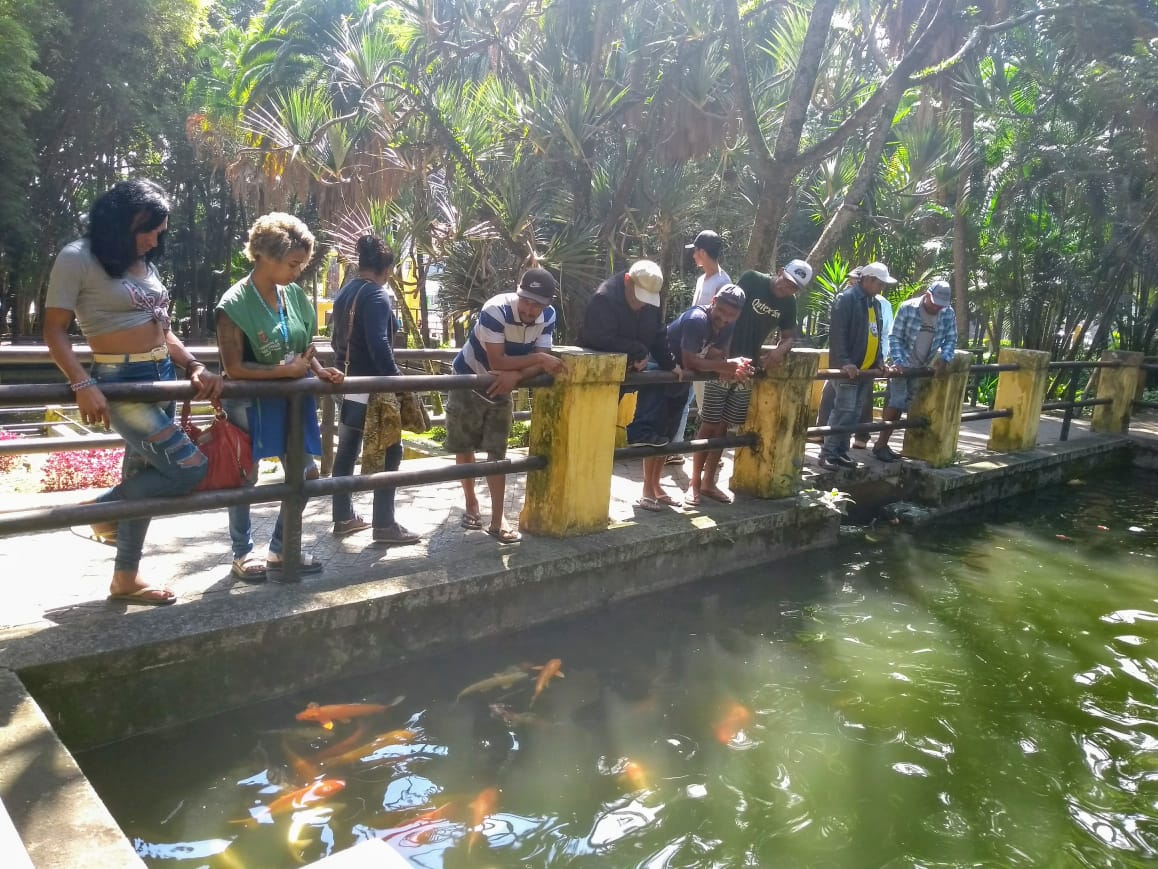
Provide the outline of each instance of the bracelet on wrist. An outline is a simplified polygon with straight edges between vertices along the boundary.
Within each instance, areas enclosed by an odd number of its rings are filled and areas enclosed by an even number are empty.
[[[98,382],[93,378],[91,377],[75,382],[69,384],[70,390],[75,393],[85,389],[93,387],[98,385]]]

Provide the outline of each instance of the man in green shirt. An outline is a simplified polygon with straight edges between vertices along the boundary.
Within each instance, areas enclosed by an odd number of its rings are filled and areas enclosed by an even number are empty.
[[[760,359],[760,366],[766,368],[782,363],[794,342],[797,319],[795,293],[811,281],[812,269],[807,262],[797,259],[789,262],[775,276],[755,271],[745,271],[736,283],[745,293],[746,302],[736,323],[730,352],[737,358]],[[707,381],[704,387],[704,397],[697,438],[723,437],[730,425],[741,425],[746,421],[751,389],[746,383]],[[716,486],[715,479],[722,451],[695,454],[691,483],[692,490],[721,503],[731,503],[732,497]],[[775,325],[781,333],[777,345],[764,354],[761,347]]]

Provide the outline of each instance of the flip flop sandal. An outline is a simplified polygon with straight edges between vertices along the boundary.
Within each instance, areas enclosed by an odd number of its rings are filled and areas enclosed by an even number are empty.
[[[657,499],[649,497],[641,497],[636,501],[634,506],[652,512],[662,512],[663,508]]]
[[[470,530],[483,530],[483,524],[481,514],[464,513],[459,524],[463,529]]]
[[[323,563],[310,554],[303,554],[299,570],[301,576],[320,574],[323,570]],[[266,561],[266,574],[268,578],[278,581],[283,572],[283,564],[281,559],[272,560],[267,556]]]
[[[177,603],[177,597],[171,590],[153,586],[146,586],[133,592],[109,594],[107,598],[109,602],[123,603],[148,606],[165,606]]]
[[[683,506],[697,508],[700,506],[700,496],[690,492],[684,498]]]
[[[701,490],[701,496],[709,498],[723,504],[731,504],[733,501],[732,497],[721,491],[707,490]]]
[[[507,545],[517,543],[521,541],[521,533],[512,529],[498,528],[486,528],[485,533],[495,538],[500,544]]]
[[[264,582],[267,578],[267,568],[263,559],[250,555],[232,560],[231,575],[244,581],[251,582]]]
[[[664,495],[655,499],[658,504],[674,507],[678,507],[681,506],[681,502],[669,495],[665,494]]]

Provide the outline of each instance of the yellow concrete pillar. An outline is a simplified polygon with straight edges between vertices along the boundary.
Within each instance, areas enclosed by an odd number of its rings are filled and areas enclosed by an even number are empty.
[[[558,538],[603,530],[607,527],[620,388],[626,371],[626,355],[597,353],[570,347],[555,347],[555,352],[563,359],[564,369],[552,387],[535,390],[529,441],[529,455],[547,457],[548,468],[528,474],[524,506],[519,520],[522,531]]]
[[[772,367],[753,383],[747,420],[740,432],[756,434],[758,440],[755,447],[737,449],[730,484],[733,491],[761,498],[781,498],[793,495],[799,488],[808,427],[816,417],[809,400],[820,361],[825,352],[811,349],[792,349],[783,364]]]
[[[909,419],[925,418],[929,424],[926,428],[906,429],[902,452],[904,456],[925,461],[935,468],[951,464],[957,451],[962,409],[973,354],[964,351],[957,351],[953,359],[941,374],[927,379],[912,402],[908,414]]]
[[[1123,351],[1106,351],[1102,357],[1102,362],[1119,362],[1121,367],[1097,369],[1097,398],[1111,398],[1112,404],[1094,406],[1091,428],[1094,432],[1109,433],[1125,433],[1129,427],[1132,405],[1142,374],[1143,353],[1139,352]]]
[[[809,397],[809,412],[811,420],[816,420],[821,404],[823,391],[827,381],[814,380],[811,389]],[[818,370],[828,368],[829,354],[828,350],[819,350]],[[820,421],[820,425],[827,425],[827,420]]]
[[[997,410],[1011,409],[1012,417],[993,419],[988,444],[988,449],[1000,452],[1015,452],[1035,449],[1042,409],[1048,381],[1048,367],[1050,356],[1049,352],[1016,348],[1001,348],[998,357],[998,364],[1016,364],[1020,366],[1019,371],[1000,371],[994,407]]]

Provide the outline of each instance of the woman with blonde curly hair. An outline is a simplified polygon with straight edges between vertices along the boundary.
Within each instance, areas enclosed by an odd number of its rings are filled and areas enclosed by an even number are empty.
[[[271,213],[258,218],[250,230],[245,253],[253,265],[252,272],[225,293],[217,305],[217,334],[223,372],[234,380],[298,379],[313,376],[338,384],[344,379],[341,370],[321,366],[311,342],[317,326],[315,310],[304,290],[295,282],[313,256],[314,237],[303,222],[287,213]],[[224,402],[230,420],[251,433],[254,462],[267,456],[285,459],[289,400],[278,398],[260,398]],[[249,504],[229,508],[229,527],[233,554],[232,575],[253,582],[281,576],[283,517],[279,511],[265,560],[254,558]],[[307,455],[319,455],[322,447],[315,400],[308,395],[302,403],[302,424]],[[321,572],[322,563],[303,553],[300,571],[305,574]]]

